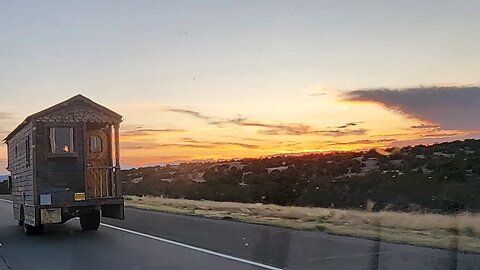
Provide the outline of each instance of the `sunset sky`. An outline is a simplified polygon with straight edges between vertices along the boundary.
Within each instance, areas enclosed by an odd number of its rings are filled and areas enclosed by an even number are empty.
[[[255,157],[272,154],[398,146],[480,137],[480,34],[479,1],[142,1],[0,1],[0,137],[4,137],[28,115],[78,94],[82,94],[124,116],[121,140],[123,166],[134,166],[191,160]],[[0,149],[0,174],[6,173],[6,148],[4,144]]]

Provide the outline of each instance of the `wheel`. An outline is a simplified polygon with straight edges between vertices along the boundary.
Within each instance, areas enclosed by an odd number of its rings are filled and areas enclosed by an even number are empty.
[[[23,207],[21,207],[20,212],[20,219],[18,220],[18,224],[19,226],[23,226],[24,233],[27,235],[31,236],[35,235],[39,235],[43,233],[43,228],[44,228],[43,224],[38,226],[32,226],[25,223],[25,218],[24,211]]]
[[[25,217],[24,216],[24,211],[22,206],[20,209],[20,216],[18,222],[18,226],[22,226],[24,225],[24,221]]]
[[[100,223],[100,211],[96,210],[90,212],[88,212],[80,216],[80,224],[83,231],[91,231],[98,230]]]
[[[25,223],[24,222],[23,226],[25,234],[30,236],[39,235],[43,233],[44,226],[42,225],[44,224],[37,226],[32,226]]]

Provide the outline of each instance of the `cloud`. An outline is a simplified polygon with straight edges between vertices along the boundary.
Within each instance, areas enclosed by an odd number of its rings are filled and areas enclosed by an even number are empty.
[[[121,159],[122,167],[133,167],[142,166],[171,164],[177,164],[185,161],[195,159],[191,156],[177,156],[171,155],[173,156],[122,156]]]
[[[190,115],[191,116],[208,121],[212,120],[212,117],[204,115],[199,112],[191,110],[185,109],[178,109],[172,108],[168,108],[164,110],[166,111],[173,112]]]
[[[173,148],[171,147],[178,148],[200,148],[204,149],[221,148],[225,147],[232,146],[251,149],[256,149],[261,147],[259,145],[243,143],[235,142],[226,142],[206,141],[202,141],[196,140],[189,138],[184,138],[181,143],[170,143],[164,144],[166,143],[146,142],[126,142],[122,143],[122,149],[147,149],[154,150],[152,149]]]
[[[453,137],[462,135],[466,135],[464,134],[455,132],[451,133],[450,133],[444,132],[446,133],[438,133],[424,134],[420,134],[420,137],[425,138],[436,138]]]
[[[193,144],[185,144],[171,143],[167,144],[152,142],[124,142],[120,145],[122,149],[131,149],[138,150],[142,149],[147,150],[153,150],[158,149],[175,147],[178,148],[206,148],[205,146]]]
[[[444,129],[467,130],[480,130],[480,87],[474,86],[467,86],[465,87],[426,87],[410,88],[398,90],[386,89],[369,89],[350,91],[344,96],[344,100],[362,102],[373,102],[381,104],[390,109],[398,111],[408,116],[416,118],[439,126]]]
[[[365,129],[355,129],[351,130],[346,128],[354,126],[362,122],[351,122],[333,129],[315,130],[312,126],[299,123],[271,123],[256,121],[243,117],[239,117],[231,119],[221,119],[214,117],[205,115],[197,111],[181,109],[165,109],[167,111],[185,114],[207,121],[208,124],[222,127],[226,125],[235,125],[245,127],[257,127],[262,129],[258,131],[260,134],[269,135],[309,135],[307,134],[315,135],[332,136],[334,137],[352,135],[364,135],[368,131]]]
[[[363,128],[359,129],[351,129],[347,130],[347,129],[320,130],[315,131],[314,134],[325,135],[323,136],[339,137],[343,136],[362,135],[366,135],[366,134],[368,130]]]
[[[457,140],[462,140],[475,138],[476,139],[480,138],[480,134],[469,133],[469,134],[455,136],[441,137],[443,136],[435,137],[430,137],[422,138],[407,140],[400,140],[393,142],[388,146],[392,147],[402,147],[407,146],[424,145],[428,145],[436,143],[449,142]]]
[[[210,148],[213,146],[221,147],[222,146],[238,146],[243,148],[247,148],[254,149],[258,148],[261,146],[255,144],[251,144],[236,142],[222,142],[212,141],[198,140],[191,138],[182,138],[182,141],[185,142],[194,144],[203,148]]]
[[[9,120],[16,119],[13,114],[6,112],[0,112],[0,120]]]
[[[136,128],[138,129],[127,130],[122,132],[122,136],[143,136],[152,134],[165,133],[179,133],[186,132],[186,130],[182,129],[158,129],[140,128]]]
[[[287,135],[297,135],[308,134],[312,132],[311,126],[302,124],[290,123],[275,124],[271,123],[265,123],[243,119],[236,119],[232,120],[229,120],[230,123],[241,126],[258,127],[265,129],[259,132],[270,135],[280,135],[278,134]]]
[[[283,123],[279,124],[269,123],[264,123],[256,121],[253,121],[242,118],[235,119],[226,120],[221,123],[225,124],[227,123],[234,124],[240,126],[255,127],[264,128],[258,132],[265,135],[309,135],[307,134],[316,135],[330,136],[334,137],[352,135],[364,135],[367,130],[365,129],[345,130],[341,130],[348,127],[358,125],[355,123],[348,123],[335,129],[315,130],[312,126],[303,124],[295,123]]]
[[[0,123],[3,122],[13,122],[13,120],[17,120],[18,119],[14,116],[15,115],[7,112],[1,112],[0,110]]]
[[[7,159],[0,159],[0,174],[8,174],[8,170],[7,172],[6,168],[8,165]]]
[[[232,142],[212,142],[209,144],[219,146],[238,146],[243,148],[256,149],[260,147],[258,145],[242,143]]]
[[[330,141],[327,145],[331,146],[336,145],[349,145],[368,144],[380,144],[391,143],[397,140],[392,139],[384,139],[376,140],[362,139],[364,140],[359,140],[346,142],[342,142]]]
[[[356,126],[361,123],[363,122],[349,122],[345,124],[337,127],[335,128],[342,129],[350,127]]]
[[[441,128],[437,125],[433,124],[425,124],[423,123],[419,125],[414,125],[409,128],[414,129],[436,129],[434,130]]]
[[[243,137],[233,136],[229,136],[225,135],[224,137],[233,137],[240,140],[245,141],[262,142],[272,142],[272,140],[261,139],[257,138]]]
[[[324,92],[316,92],[318,93],[314,93],[308,94],[311,96],[324,96],[328,94]]]

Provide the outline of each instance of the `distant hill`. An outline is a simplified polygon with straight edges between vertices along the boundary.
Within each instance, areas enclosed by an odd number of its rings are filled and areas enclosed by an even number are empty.
[[[474,211],[480,210],[480,144],[480,140],[465,140],[431,145],[366,151],[327,153],[316,153],[293,155],[277,155],[256,159],[237,159],[230,161],[194,162],[125,170],[121,174],[126,194],[163,196],[177,198],[218,200],[223,201],[256,202],[290,205],[353,208],[363,209],[369,205],[375,205],[374,210],[417,210],[422,209],[434,212],[452,212],[465,210]]]
[[[0,194],[10,194],[11,192],[10,188],[8,186],[8,175],[0,175]]]

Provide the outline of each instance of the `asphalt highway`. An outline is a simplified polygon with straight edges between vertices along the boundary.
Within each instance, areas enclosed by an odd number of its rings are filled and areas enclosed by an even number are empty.
[[[0,203],[0,269],[170,269],[174,270],[185,269],[199,270],[204,269],[269,269],[273,270],[286,269],[393,269],[397,270],[410,269],[480,269],[480,255],[405,245],[394,244],[349,237],[335,236],[319,232],[309,232],[235,222],[171,214],[127,208],[125,221],[103,219],[101,228],[95,232],[81,232],[77,218],[64,224],[46,226],[44,235],[38,236],[26,236],[13,219],[11,203],[2,199]]]

